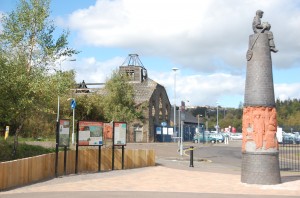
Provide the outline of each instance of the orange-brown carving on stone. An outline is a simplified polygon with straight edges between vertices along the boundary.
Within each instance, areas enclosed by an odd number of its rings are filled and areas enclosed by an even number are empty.
[[[267,130],[266,139],[266,146],[265,144],[266,149],[273,148],[277,148],[278,150],[278,142],[276,137],[277,127],[277,118],[276,109],[274,108],[269,108],[269,122]]]
[[[264,107],[255,107],[253,113],[253,129],[254,127],[253,132],[254,140],[256,144],[256,149],[262,148],[263,144],[263,139],[265,131],[264,116]]]
[[[243,124],[242,128],[243,136],[243,140],[242,151],[245,151],[245,146],[248,141],[254,141],[257,149],[261,149],[278,148],[278,143],[276,138],[277,124],[276,113],[276,109],[272,107],[245,107],[243,110]]]

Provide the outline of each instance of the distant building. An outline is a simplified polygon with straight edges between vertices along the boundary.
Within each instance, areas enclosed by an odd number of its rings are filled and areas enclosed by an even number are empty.
[[[161,122],[166,122],[169,127],[170,124],[171,106],[165,87],[156,82],[148,77],[146,68],[144,67],[139,59],[137,54],[130,54],[125,62],[120,66],[119,70],[121,73],[125,73],[131,77],[130,83],[132,83],[134,90],[134,100],[137,107],[142,106],[144,107],[143,116],[144,114],[144,121],[139,121],[137,120],[130,123],[129,124],[127,139],[128,142],[156,142],[156,126],[161,126]]]
[[[188,110],[186,110],[185,113],[183,124],[183,141],[192,141],[195,134],[198,130],[198,122],[199,124],[199,131],[205,130],[204,129],[204,121],[203,117],[198,118],[192,115],[192,113]],[[178,137],[179,137],[178,131],[179,131],[180,124],[181,120],[179,120],[179,112],[180,106],[179,108],[177,107],[178,108],[176,112],[176,132],[173,134]],[[172,112],[171,115],[170,120],[171,118],[170,125],[173,126],[174,126],[174,108],[172,105],[171,112]]]
[[[122,65],[119,68],[119,72],[127,74],[131,78],[130,81],[133,87],[134,91],[134,99],[136,108],[143,109],[143,121],[135,120],[128,124],[127,142],[142,142],[146,143],[151,142],[156,142],[156,127],[161,125],[162,122],[164,122],[169,126],[170,124],[171,106],[165,87],[156,82],[148,77],[146,68],[143,65],[139,59],[137,54],[129,54],[129,55]],[[90,89],[85,85],[103,85],[103,83],[86,83],[82,83],[81,82],[76,90],[76,94],[84,94],[91,93]],[[96,92],[100,93],[99,91]]]

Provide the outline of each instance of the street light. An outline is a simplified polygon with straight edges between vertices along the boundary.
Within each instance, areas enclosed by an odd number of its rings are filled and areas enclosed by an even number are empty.
[[[57,124],[59,121],[60,105],[60,95],[59,97],[60,93],[60,80],[61,66],[62,62],[67,61],[76,61],[76,59],[74,59],[66,60],[66,58],[62,60],[61,60],[59,64],[60,68],[59,72],[58,87],[58,100],[57,115]]]
[[[219,104],[220,103],[216,102],[217,106],[217,133],[219,133],[219,129],[218,118],[218,106]]]
[[[197,141],[198,145],[200,142],[200,117],[202,117],[202,115],[200,114],[197,115],[198,119],[198,128]],[[204,140],[204,134],[203,136],[203,142]]]
[[[60,68],[58,78],[58,92],[57,111],[56,129],[56,149],[55,166],[55,175],[57,178],[58,174],[57,170],[58,164],[58,154],[59,138],[59,121],[60,105],[60,80],[61,66],[62,62],[66,60],[66,59],[65,57],[63,60],[61,60],[59,64]],[[76,59],[69,59],[71,60],[67,60],[68,61],[76,61]]]
[[[183,126],[185,118],[185,102],[189,102],[189,100],[182,100],[181,103],[181,108],[179,109],[180,117],[180,121],[179,123],[181,127],[179,128],[181,128],[180,131],[180,154],[182,157],[183,153],[183,131],[184,133],[183,128]]]
[[[173,125],[174,129],[173,128],[174,132],[175,134],[176,132],[176,71],[180,69],[174,67],[174,68],[171,69],[174,71],[174,127]]]

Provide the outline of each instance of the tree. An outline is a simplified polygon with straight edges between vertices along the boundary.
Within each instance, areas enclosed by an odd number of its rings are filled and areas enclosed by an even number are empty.
[[[137,110],[135,106],[134,99],[134,90],[132,85],[128,83],[128,79],[126,75],[121,75],[118,71],[114,71],[110,79],[106,82],[103,95],[104,95],[103,101],[104,109],[104,114],[107,121],[124,121],[129,122],[137,118],[142,118],[142,112]]]
[[[88,94],[76,97],[77,104],[76,111],[76,118],[79,120],[104,120],[103,103],[103,96],[98,94],[92,93],[90,94]]]
[[[16,10],[7,15],[2,18],[2,23],[3,29],[0,35],[0,50],[1,56],[0,67],[0,80],[2,84],[0,88],[1,95],[0,100],[0,123],[10,124],[15,132],[15,140],[23,127],[26,120],[41,113],[48,114],[53,114],[52,102],[57,94],[65,94],[70,87],[74,84],[74,72],[60,72],[53,74],[48,72],[51,67],[55,66],[55,62],[61,58],[67,56],[71,56],[79,52],[68,47],[68,33],[64,32],[56,39],[54,37],[55,28],[52,21],[49,19],[50,13],[49,5],[51,0],[20,0]]]
[[[43,67],[47,69],[49,66],[53,66],[53,63],[64,56],[71,56],[74,54],[78,53],[76,50],[69,48],[67,39],[69,33],[65,31],[55,40],[54,37],[55,27],[53,21],[49,19],[50,13],[50,0],[20,0],[16,10],[11,12],[10,14],[3,17],[3,30],[0,36],[0,43],[3,47],[3,50],[7,52],[10,61],[13,61],[21,59],[28,72],[34,67]]]

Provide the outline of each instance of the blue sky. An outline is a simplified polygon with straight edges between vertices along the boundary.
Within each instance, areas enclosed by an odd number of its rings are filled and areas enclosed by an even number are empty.
[[[110,76],[111,72],[123,63],[129,53],[138,53],[140,59],[147,70],[150,78],[165,86],[171,103],[174,103],[174,76],[173,67],[179,68],[176,74],[176,86],[177,104],[182,100],[189,100],[188,105],[208,105],[215,106],[217,101],[221,107],[237,107],[243,100],[246,66],[246,60],[245,56],[248,46],[248,36],[253,33],[251,28],[252,20],[258,8],[265,12],[262,21],[267,21],[271,24],[276,46],[280,51],[276,54],[272,54],[275,97],[283,100],[290,98],[300,98],[300,84],[299,80],[300,72],[300,2],[296,0],[206,0],[74,0],[52,0],[51,6],[52,12],[51,17],[55,22],[58,32],[65,28],[70,30],[70,46],[82,52],[75,57],[77,62],[64,61],[61,65],[64,70],[75,69],[77,81],[96,82],[104,82]],[[17,0],[0,0],[0,13],[4,14],[12,10],[16,4]]]

